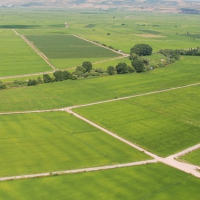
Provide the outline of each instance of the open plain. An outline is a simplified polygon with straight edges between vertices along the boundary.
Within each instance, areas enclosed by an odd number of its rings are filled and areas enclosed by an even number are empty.
[[[111,76],[107,75],[41,84],[34,86],[9,87],[0,91],[0,199],[5,200],[59,199],[96,200],[110,199],[151,200],[186,199],[199,200],[200,174],[199,170],[200,116],[199,110],[200,92],[200,56],[182,56],[175,63],[141,73],[124,74]],[[108,66],[116,66],[120,61],[131,65],[131,61],[128,57],[131,48],[137,43],[145,43],[153,46],[153,54],[146,57],[152,65],[166,59],[158,50],[163,49],[185,49],[196,48],[200,40],[199,24],[200,16],[196,15],[149,13],[124,11],[107,11],[101,10],[77,11],[60,9],[56,10],[44,9],[0,8],[1,13],[0,30],[0,56],[2,61],[0,65],[0,80],[4,83],[9,85],[14,80],[23,81],[41,76],[47,73],[52,77],[56,69],[68,69],[72,71],[84,61],[92,62],[94,68],[101,68],[106,70]],[[180,157],[175,157],[179,153],[191,147],[193,151]]]

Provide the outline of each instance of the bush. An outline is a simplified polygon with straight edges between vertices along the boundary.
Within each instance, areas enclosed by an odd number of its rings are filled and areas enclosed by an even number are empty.
[[[88,61],[84,61],[82,65],[84,67],[86,71],[86,72],[90,72],[92,69],[92,63]]]
[[[112,66],[109,66],[107,69],[107,73],[110,75],[114,75],[116,73],[116,69]]]
[[[6,89],[6,85],[4,83],[0,81],[0,90],[5,89]]]
[[[132,63],[132,65],[136,72],[139,73],[146,71],[145,70],[144,64],[142,60],[140,60],[136,59],[138,60],[133,60]]]

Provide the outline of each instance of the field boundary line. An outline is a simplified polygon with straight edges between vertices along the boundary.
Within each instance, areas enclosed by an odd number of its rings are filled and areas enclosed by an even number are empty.
[[[96,45],[104,48],[114,52],[121,55],[129,57],[127,56],[131,56],[130,55],[122,52],[119,52],[113,49],[108,48],[110,47],[104,46],[101,44],[95,42],[87,39],[83,37],[76,34],[72,35],[74,36],[85,41],[92,43]]]
[[[113,99],[107,100],[91,103],[79,105],[68,107],[68,108],[72,109],[77,108],[90,106],[95,105],[106,103],[117,101],[124,100],[128,99],[133,98],[144,96],[151,95],[151,94],[155,94],[169,91],[176,90],[184,88],[196,86],[200,85],[200,82],[192,84],[190,84],[181,86],[173,87],[171,88],[158,90],[150,92],[144,93],[133,95],[122,97],[117,98]]]
[[[70,170],[62,171],[49,172],[36,174],[24,175],[15,176],[5,177],[0,177],[0,182],[14,180],[29,179],[33,178],[37,178],[53,176],[61,175],[72,174],[87,172],[92,172],[106,170],[110,169],[121,168],[135,166],[149,164],[158,162],[155,160],[147,160],[145,161],[141,161],[129,163],[122,164],[110,165],[106,166],[94,167],[79,169]]]
[[[191,174],[196,177],[199,178],[200,178],[200,173],[197,171],[200,170],[200,167],[194,165],[181,162],[180,162],[169,156],[170,157],[163,158],[156,155],[129,141],[112,132],[107,129],[102,127],[95,123],[76,113],[71,110],[69,108],[65,110],[67,112],[74,115],[76,117],[83,121],[106,133],[111,136],[128,145],[150,156],[156,160],[157,161],[165,164],[169,166],[177,169],[189,174]]]
[[[200,143],[196,145],[182,151],[178,153],[172,155],[167,158],[172,158],[177,159],[179,157],[183,156],[196,150],[200,149]]]
[[[166,89],[158,90],[150,92],[138,94],[129,96],[121,97],[113,99],[112,99],[101,101],[85,104],[72,106],[64,107],[65,108],[50,109],[26,111],[22,111],[4,112],[0,112],[0,115],[4,115],[19,114],[33,113],[44,112],[58,111],[62,111],[69,110],[77,108],[90,106],[95,105],[106,103],[117,101],[133,98],[155,94],[170,91],[184,88],[196,86],[200,85],[199,81],[198,83],[196,83],[180,86]],[[24,75],[19,75],[22,76]]]
[[[18,75],[10,76],[6,76],[0,77],[0,80],[12,78],[28,77],[30,76],[41,75],[48,73],[48,74],[51,73],[55,72],[53,71],[47,71],[45,72],[41,72],[28,74]]]
[[[19,36],[19,33],[14,29],[12,29],[15,34]]]
[[[41,52],[37,49],[35,45],[28,40],[24,35],[20,35],[21,37],[33,50],[46,62],[53,70],[54,72],[56,70],[55,66],[54,66],[49,62],[47,57]]]

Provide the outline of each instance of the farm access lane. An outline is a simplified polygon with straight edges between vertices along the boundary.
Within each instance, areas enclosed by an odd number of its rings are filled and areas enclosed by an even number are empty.
[[[41,72],[37,73],[26,74],[22,75],[6,76],[0,77],[0,80],[11,78],[15,78],[26,77],[34,75],[40,75],[52,73],[56,71],[57,70],[55,66],[54,66],[49,62],[47,57],[36,48],[25,36],[21,35],[14,29],[12,29],[14,33],[22,38],[37,54],[52,68],[52,71]],[[106,62],[111,61],[112,61],[124,58],[129,57],[129,54],[126,54],[121,52],[117,52],[117,53],[121,55],[121,56],[118,57],[105,60],[98,61],[91,64],[97,64]],[[97,45],[110,50],[116,53],[116,52],[116,51],[104,46],[88,40],[83,38],[76,35],[74,35],[74,36],[86,41],[93,43],[96,45]],[[72,66],[74,67],[66,68],[69,70],[77,68],[75,67],[77,66]]]
[[[58,175],[73,174],[87,172],[92,172],[104,170],[119,168],[121,168],[135,166],[149,164],[158,162],[155,160],[146,160],[148,161],[131,162],[133,163],[120,164],[105,166],[96,167],[88,168],[79,169],[71,170],[62,171],[50,172],[43,173],[37,174],[23,175],[7,177],[0,177],[0,182],[14,180],[28,179],[33,178],[38,178],[51,176]]]
[[[108,130],[96,124],[89,120],[74,112],[69,108],[64,110],[69,113],[74,115],[76,117],[97,128],[113,137],[130,146],[154,158],[157,162],[161,162],[167,165],[182,171],[186,173],[191,174],[196,177],[199,178],[200,178],[200,172],[196,171],[199,170],[200,170],[200,166],[196,166],[191,164],[183,163],[176,160],[174,158],[176,154],[174,155],[168,156],[170,157],[164,158],[160,157],[154,154],[127,140]],[[194,150],[198,149],[200,146],[200,144],[196,145],[195,146],[183,151],[184,153],[191,152],[191,149]],[[179,154],[183,155],[183,153],[181,151]]]
[[[97,102],[81,105],[73,106],[59,109],[43,110],[28,111],[0,113],[0,115],[22,114],[31,113],[49,112],[64,111],[72,114],[80,119],[105,132],[110,135],[140,151],[141,151],[154,158],[156,161],[161,162],[177,169],[193,175],[199,178],[200,178],[200,173],[196,170],[199,170],[200,168],[199,166],[197,166],[190,164],[183,163],[176,160],[174,159],[181,155],[182,156],[185,154],[200,148],[200,144],[194,146],[183,151],[165,158],[162,158],[150,152],[149,152],[142,148],[121,137],[98,125],[83,117],[72,111],[73,108],[77,108],[85,106],[89,106],[104,103],[121,100],[131,98],[142,96],[149,95],[162,92],[184,88],[189,87],[200,85],[200,83],[195,83],[193,84],[185,85],[177,87],[165,89],[165,90],[154,91],[137,95],[134,95],[120,98],[116,99],[112,99],[104,101]]]

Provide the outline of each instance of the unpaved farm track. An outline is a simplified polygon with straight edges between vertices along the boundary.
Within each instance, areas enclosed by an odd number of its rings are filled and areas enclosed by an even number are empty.
[[[50,173],[50,172],[39,174],[26,175],[20,176],[6,177],[2,177],[1,176],[0,181],[4,181],[16,179],[30,178],[39,177],[49,176],[57,174],[61,174],[78,173],[88,171],[94,171],[110,169],[118,167],[124,167],[137,165],[151,163],[160,162],[177,169],[185,172],[194,176],[198,178],[200,178],[200,166],[198,166],[186,163],[180,162],[176,160],[175,159],[179,156],[185,155],[186,154],[199,148],[200,148],[200,144],[198,144],[194,146],[175,154],[169,156],[165,158],[160,157],[127,140],[108,130],[83,117],[71,110],[74,108],[82,107],[84,106],[88,106],[105,103],[115,101],[142,96],[148,95],[175,90],[183,88],[196,86],[200,85],[200,83],[193,83],[195,84],[191,84],[172,88],[170,88],[163,90],[150,92],[137,95],[134,95],[120,98],[97,102],[88,104],[80,105],[69,107],[59,109],[43,110],[28,111],[16,112],[12,112],[0,113],[0,115],[23,114],[31,113],[52,112],[60,111],[67,112],[73,115],[83,121],[97,128],[113,137],[130,146],[142,152],[143,152],[153,158],[154,158],[154,160],[138,162],[134,163],[129,163],[117,165],[99,167],[83,169],[74,170],[70,170],[59,172],[54,172]]]

